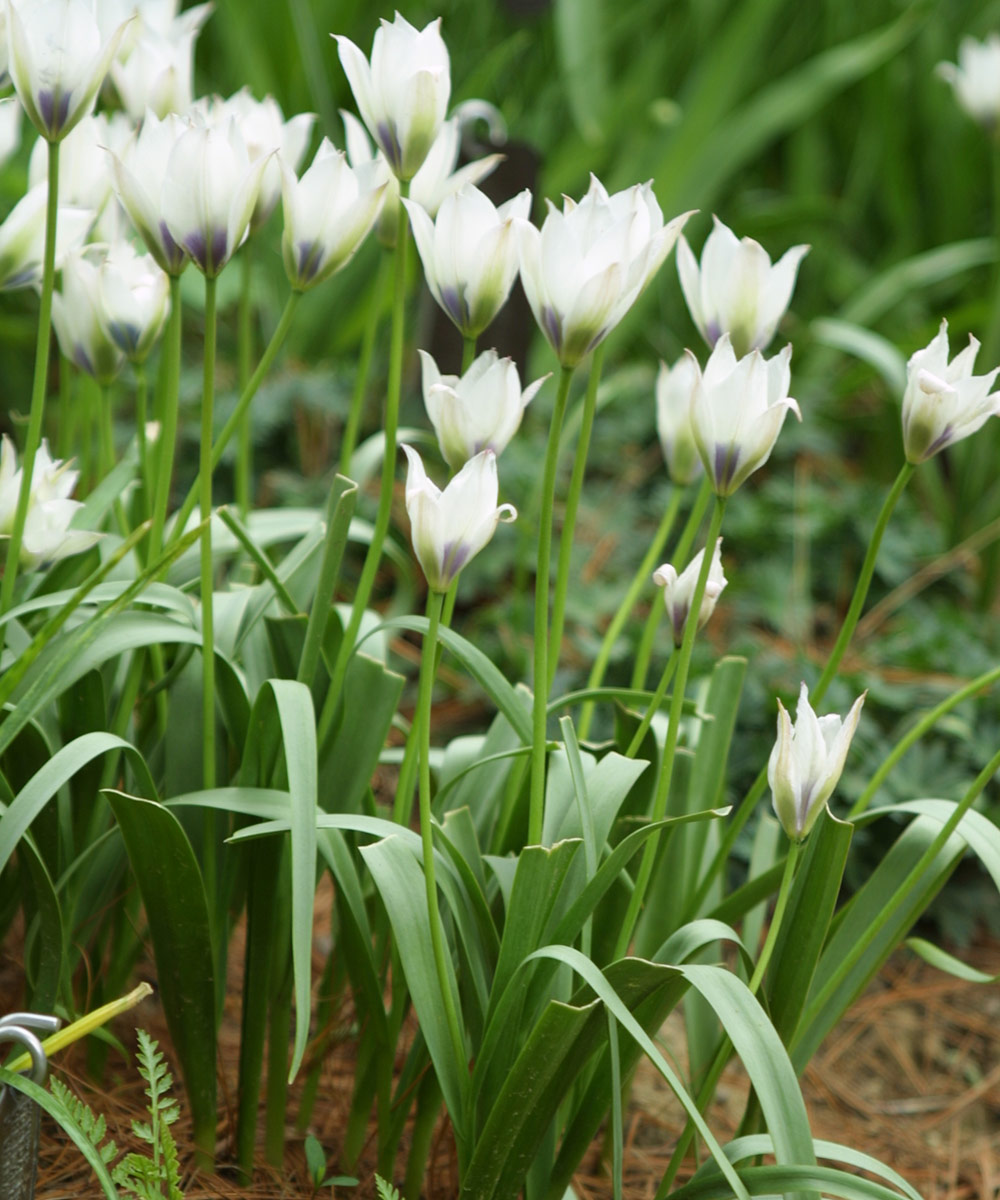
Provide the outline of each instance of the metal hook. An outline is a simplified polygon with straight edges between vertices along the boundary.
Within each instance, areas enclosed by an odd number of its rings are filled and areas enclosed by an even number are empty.
[[[48,1073],[48,1063],[46,1054],[40,1040],[31,1030],[47,1033],[55,1033],[62,1023],[58,1017],[28,1012],[15,1012],[0,1018],[0,1042],[13,1041],[23,1046],[32,1058],[31,1080],[41,1086],[45,1083]]]

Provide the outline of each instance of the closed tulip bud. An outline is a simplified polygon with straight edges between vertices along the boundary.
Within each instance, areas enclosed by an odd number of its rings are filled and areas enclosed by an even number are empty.
[[[535,319],[565,368],[575,367],[618,324],[666,258],[690,212],[675,218],[665,225],[650,182],[610,195],[593,175],[589,190],[579,205],[566,196],[561,213],[552,203],[540,231],[526,222],[519,224],[521,279]]]
[[[522,392],[516,364],[509,358],[501,358],[491,349],[478,356],[462,377],[441,374],[432,356],[421,349],[423,391],[425,405],[445,460],[454,472],[480,452],[487,449],[499,456],[519,427],[527,404],[532,400],[547,376],[534,382]]]
[[[419,31],[397,13],[392,24],[384,20],[374,36],[370,63],[349,38],[335,35],[340,59],[362,119],[399,181],[410,181],[420,168],[436,138],[444,120],[450,95],[450,68],[448,52],[440,35],[440,18]]]
[[[0,226],[0,291],[38,285],[41,281],[45,236],[45,223],[47,200],[47,184],[43,183],[32,188],[17,204]],[[94,221],[92,210],[60,205],[58,212],[55,255],[57,270],[61,267],[66,255],[83,243]]]
[[[69,256],[63,266],[61,290],[52,295],[52,321],[64,356],[103,385],[110,383],[118,374],[124,362],[123,352],[111,339],[101,317],[100,268],[82,251]]]
[[[9,43],[9,68],[16,92],[29,118],[41,134],[50,141],[59,141],[90,111],[124,34],[127,22],[123,22],[103,42],[93,6],[82,0],[44,0],[40,3],[8,0],[6,5]]]
[[[428,286],[439,305],[466,338],[476,338],[492,321],[508,296],[518,269],[517,223],[526,222],[531,204],[531,193],[526,190],[498,208],[478,188],[468,185],[444,199],[434,222],[414,201],[405,201]]]
[[[193,103],[193,66],[194,44],[198,29],[189,26],[174,36],[168,36],[143,28],[126,60],[111,63],[110,74],[125,111],[136,121],[141,120],[147,108],[162,119],[170,112],[184,114]]]
[[[902,424],[904,451],[909,462],[916,464],[926,460],[947,446],[968,436],[980,428],[990,416],[1000,414],[1000,392],[989,392],[1000,368],[982,376],[972,375],[980,343],[970,335],[969,345],[949,362],[947,322],[943,319],[938,333],[928,346],[912,354],[907,367],[907,382],[902,404]]]
[[[0,100],[0,166],[6,164],[19,148],[21,141],[21,118],[22,108],[16,96],[10,96]]]
[[[716,344],[703,374],[689,351],[697,376],[691,411],[692,430],[703,465],[717,495],[729,496],[755,471],[768,460],[789,409],[801,420],[798,403],[789,396],[791,345],[768,361],[756,350],[737,361],[727,333]]]
[[[857,699],[844,720],[835,714],[817,717],[809,702],[807,685],[802,682],[794,726],[784,705],[778,700],[777,739],[768,763],[768,782],[771,789],[774,810],[787,836],[799,843],[807,836],[839,781],[867,692]]]
[[[469,460],[442,491],[429,480],[419,455],[411,447],[403,445],[408,461],[405,498],[414,549],[431,591],[446,592],[462,568],[489,542],[500,520],[511,521],[516,518],[516,511],[509,503],[498,507],[498,479],[495,454],[487,449]]]
[[[444,122],[423,163],[410,182],[409,198],[432,218],[436,216],[445,198],[457,192],[467,184],[476,185],[488,176],[503,158],[502,154],[493,154],[456,169],[461,145],[461,122],[456,116]],[[380,161],[386,162],[380,151],[374,151],[364,125],[349,112],[340,111],[344,126],[347,152],[351,165],[355,168],[377,156]],[[390,171],[386,198],[378,218],[377,235],[383,244],[391,248],[395,243],[399,196],[399,182]]]
[[[683,355],[671,369],[661,361],[655,387],[658,436],[671,479],[678,486],[686,486],[701,474],[703,469],[694,439],[691,424],[691,403],[698,376],[696,365],[689,356]]]
[[[958,65],[945,62],[938,64],[937,71],[952,87],[959,103],[971,117],[990,131],[995,131],[1000,121],[1000,35],[992,32],[983,43],[968,36],[959,44]]]
[[[245,239],[268,158],[252,162],[235,121],[231,118],[220,126],[193,125],[183,132],[171,150],[163,183],[162,216],[173,241],[185,250],[195,265],[207,276],[216,277]]]
[[[151,255],[138,255],[129,243],[121,242],[114,245],[99,268],[98,291],[98,316],[102,327],[110,341],[133,363],[143,363],[163,328],[169,308],[169,279]]]
[[[700,267],[685,239],[680,237],[677,252],[677,264],[682,289],[693,320],[709,347],[713,349],[722,334],[728,333],[735,352],[740,357],[754,350],[764,350],[773,338],[776,328],[790,301],[800,262],[809,249],[807,245],[794,246],[772,267],[770,256],[759,243],[747,237],[739,239],[716,216],[713,229],[704,245]]]
[[[281,163],[284,225],[282,248],[286,273],[294,289],[304,291],[317,285],[346,265],[374,224],[386,189],[389,175],[385,163],[370,161],[352,170],[344,153],[335,149],[325,138],[311,165],[299,180],[287,165]]]
[[[671,625],[675,645],[680,646],[703,562],[704,548],[679,575],[671,564],[664,564],[655,571],[653,577],[654,582],[663,589],[663,600]],[[699,630],[706,624],[713,612],[719,596],[727,584],[721,564],[721,537],[714,547],[707,581],[699,611],[697,625]]]
[[[69,529],[69,524],[82,504],[69,499],[78,478],[78,472],[70,470],[70,463],[51,459],[47,442],[43,440],[36,455],[18,566],[30,570],[61,558],[76,554],[95,544],[101,535],[92,532]],[[9,538],[13,527],[21,483],[21,470],[17,468],[15,448],[9,438],[4,434],[0,448],[0,539]]]

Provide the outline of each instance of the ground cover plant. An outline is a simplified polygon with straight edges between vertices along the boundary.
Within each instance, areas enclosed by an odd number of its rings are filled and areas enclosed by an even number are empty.
[[[24,957],[24,1008],[71,1018],[124,994],[148,944],[202,1173],[231,1167],[249,1184],[259,1141],[271,1163],[283,1161],[289,1079],[307,1076],[296,1123],[307,1130],[335,1011],[349,993],[358,1055],[350,1114],[331,1163],[312,1145],[316,1184],[351,1176],[374,1116],[380,1193],[418,1197],[439,1112],[448,1113],[463,1197],[565,1197],[583,1154],[602,1130],[613,1192],[622,1190],[624,1104],[639,1059],[651,1062],[688,1114],[655,1195],[916,1196],[891,1164],[813,1137],[797,1079],[846,1010],[904,939],[940,970],[972,970],[912,929],[965,860],[976,861],[995,907],[1000,842],[988,786],[1000,764],[995,713],[997,553],[1000,284],[987,181],[998,112],[997,46],[982,8],[924,4],[802,14],[777,0],[683,5],[562,3],[531,17],[460,4],[371,17],[348,3],[272,6],[251,29],[235,8],[10,1],[7,16],[10,213],[0,228],[11,424],[0,454],[1,628],[0,917]],[[162,1062],[146,1039],[153,1162],[107,1170],[92,1137],[95,1183],[108,1196],[178,1191]],[[236,1129],[219,1156],[218,1028],[236,928],[245,930]],[[738,1136],[722,1145],[705,1116],[725,1066],[736,1056],[752,1084]],[[332,878],[332,947],[318,979],[311,966],[317,885]],[[656,1040],[670,1013],[683,1013],[687,1062],[680,1070]],[[82,1144],[97,1120],[59,1097],[45,1102]],[[960,898],[939,919],[960,934],[969,924]],[[3,1084],[42,1096],[9,1068]]]

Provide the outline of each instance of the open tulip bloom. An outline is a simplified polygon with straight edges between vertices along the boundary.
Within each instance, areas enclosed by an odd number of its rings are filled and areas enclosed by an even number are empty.
[[[438,304],[466,338],[476,338],[491,322],[507,299],[518,269],[517,224],[526,223],[531,204],[531,194],[527,189],[498,208],[475,186],[467,185],[458,192],[445,198],[434,221],[416,202],[405,200],[428,286]]]
[[[797,402],[789,397],[791,345],[767,361],[756,349],[737,361],[728,334],[723,334],[717,343],[703,373],[691,355],[697,374],[692,400],[691,416],[692,430],[703,465],[717,495],[724,497],[731,495],[749,476],[767,461],[789,410],[802,420]]]
[[[809,249],[807,245],[793,246],[773,267],[769,255],[759,243],[747,237],[739,239],[715,216],[714,226],[704,245],[700,267],[684,236],[678,240],[677,265],[683,293],[693,320],[708,346],[713,349],[723,333],[728,333],[736,353],[741,356],[752,350],[764,350],[772,339],[777,326],[790,301],[800,262]]]
[[[768,763],[768,783],[772,791],[774,810],[787,836],[796,843],[807,836],[839,781],[858,722],[866,693],[858,698],[844,720],[834,713],[818,718],[809,701],[807,685],[802,682],[794,726],[784,705],[778,700],[777,739]]]
[[[937,68],[937,73],[951,85],[959,103],[971,117],[988,129],[995,129],[1000,121],[1000,34],[992,33],[982,43],[971,37],[964,38],[959,45],[958,65],[942,61]]]
[[[454,472],[485,449],[499,456],[520,426],[524,410],[536,394],[547,376],[537,380],[522,391],[517,367],[510,358],[500,358],[492,348],[479,355],[462,377],[441,374],[433,357],[421,349],[423,394],[426,410],[436,433],[443,457]]]
[[[703,548],[679,575],[671,564],[663,564],[653,573],[653,581],[663,589],[663,602],[670,621],[675,645],[680,647],[706,550]],[[718,598],[727,585],[721,562],[721,537],[714,547],[708,577],[698,615],[697,628],[702,629],[713,613]]]
[[[947,446],[968,436],[980,428],[990,416],[1000,414],[1000,392],[990,392],[1000,367],[981,377],[972,375],[980,343],[970,335],[969,345],[950,361],[946,319],[942,321],[939,332],[928,346],[912,354],[907,367],[907,382],[902,404],[902,428],[905,454],[910,463],[916,464],[926,460]]]
[[[41,281],[44,250],[46,209],[48,190],[45,182],[30,189],[0,225],[0,291],[38,285]],[[67,254],[83,243],[94,221],[93,210],[61,205],[58,211],[55,254],[56,268],[60,268]]]
[[[315,286],[332,275],[349,261],[375,222],[388,185],[389,173],[384,162],[372,160],[352,169],[345,154],[324,139],[311,165],[299,180],[285,162],[281,160],[284,227],[282,247],[286,273],[294,289],[303,291]]]
[[[448,52],[440,33],[440,18],[419,31],[397,13],[392,24],[383,19],[374,36],[370,63],[351,39],[336,35],[339,56],[362,119],[398,179],[408,182],[416,174],[431,148],[445,118],[450,92],[450,66]]]
[[[517,511],[509,504],[498,506],[498,478],[495,453],[485,450],[468,461],[442,492],[428,478],[419,455],[411,446],[402,445],[409,462],[404,497],[411,524],[411,537],[415,551],[431,591],[446,592],[462,567],[490,541],[499,521],[514,521]]]
[[[95,544],[101,535],[90,531],[68,529],[71,520],[82,504],[69,498],[76,484],[79,473],[70,469],[70,463],[51,459],[47,444],[43,439],[36,455],[32,473],[29,504],[20,550],[19,565],[26,569],[35,569],[47,563],[79,553]],[[0,539],[9,539],[13,526],[22,473],[17,466],[14,445],[5,434],[0,447]]]
[[[519,246],[522,284],[536,320],[564,367],[573,368],[619,323],[668,255],[690,213],[682,214],[665,225],[650,182],[610,195],[593,174],[588,192],[578,204],[565,196],[562,212],[548,201],[548,212],[540,231],[526,222],[519,224]]]
[[[59,141],[90,111],[129,22],[124,22],[103,42],[93,6],[82,0],[46,0],[42,3],[6,0],[9,47],[9,68],[16,92],[29,118],[41,134],[50,141]]]

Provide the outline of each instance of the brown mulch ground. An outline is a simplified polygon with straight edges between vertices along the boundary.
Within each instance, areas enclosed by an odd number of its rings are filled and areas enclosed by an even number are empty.
[[[1000,1195],[1000,997],[997,988],[967,984],[942,975],[905,950],[898,952],[813,1059],[803,1083],[815,1135],[846,1143],[875,1155],[901,1172],[927,1200],[992,1200]],[[637,1074],[626,1119],[625,1200],[652,1198],[683,1122],[679,1107],[656,1073],[644,1062]],[[287,1153],[281,1171],[262,1163],[251,1186],[243,1187],[224,1174],[208,1178],[191,1171],[187,1181],[188,1200],[275,1200],[279,1197],[312,1197],[300,1135],[293,1129],[300,1084],[291,1089]],[[96,1110],[105,1113],[112,1138],[125,1147],[131,1119],[143,1115],[143,1086],[133,1067],[112,1056],[103,1086],[97,1089],[82,1076],[83,1054],[68,1050],[57,1062],[61,1073]],[[349,1106],[353,1054],[350,1038],[343,1038],[325,1063],[320,1095],[310,1127],[334,1160]],[[78,1152],[52,1127],[43,1127],[42,1157],[36,1195],[42,1200],[99,1196],[99,1190]],[[224,1111],[233,1114],[238,1023],[238,980],[233,978],[221,1038],[220,1097]],[[737,1067],[731,1067],[721,1082],[712,1124],[722,1142],[732,1135],[747,1092]],[[448,1129],[442,1120],[425,1193],[429,1200],[446,1200],[457,1193]],[[603,1200],[612,1193],[597,1145],[573,1184],[581,1200]],[[115,1030],[126,1041],[131,1027],[142,1026],[165,1044],[168,1038],[156,998],[146,1001]],[[21,972],[15,952],[0,955],[0,1014],[17,1006]],[[962,956],[990,974],[1000,973],[1000,942],[985,939]],[[371,1197],[372,1157],[367,1154],[358,1169],[362,1187],[338,1190],[337,1196]],[[230,1119],[221,1122],[217,1158],[222,1165],[232,1156]],[[669,1022],[662,1034],[667,1045],[680,1045]],[[184,1118],[174,1127],[182,1146],[185,1141]]]

